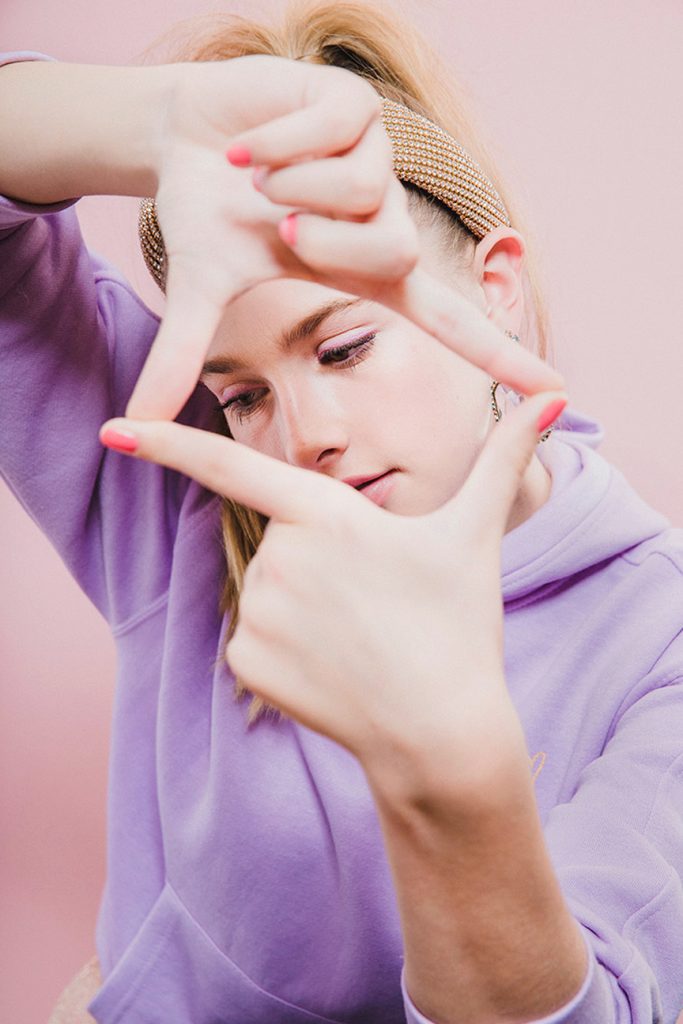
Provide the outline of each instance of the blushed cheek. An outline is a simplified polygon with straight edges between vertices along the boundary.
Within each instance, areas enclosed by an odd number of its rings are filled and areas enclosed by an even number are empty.
[[[410,448],[412,461],[426,489],[425,498],[431,497],[434,509],[456,494],[465,481],[484,445],[490,429],[489,387],[486,378],[476,373],[465,384],[461,379],[455,380],[442,377],[420,387],[422,398],[414,406],[414,411],[410,418],[410,436],[406,438],[406,446]]]

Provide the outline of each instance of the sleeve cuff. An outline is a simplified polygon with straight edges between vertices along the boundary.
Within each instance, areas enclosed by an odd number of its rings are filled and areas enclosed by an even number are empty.
[[[584,933],[582,932],[588,955],[588,971],[583,983],[577,994],[560,1009],[545,1017],[528,1022],[528,1024],[612,1024],[615,1019],[615,1008],[606,974],[598,965],[592,950]],[[401,987],[407,1024],[439,1024],[423,1015],[414,1005],[407,991],[405,983],[405,968],[401,972]]]
[[[0,52],[0,67],[9,64],[27,61],[54,61],[57,59],[36,51],[14,51]]]
[[[69,208],[77,203],[78,199],[71,199],[49,204],[33,204],[11,199],[5,196],[0,195],[0,230],[15,228],[37,217],[60,212]]]

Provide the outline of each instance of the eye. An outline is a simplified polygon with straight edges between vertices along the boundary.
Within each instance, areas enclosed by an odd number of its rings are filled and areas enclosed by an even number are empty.
[[[368,355],[372,347],[377,332],[371,332],[344,345],[319,352],[319,362],[324,365],[342,365],[346,367],[354,366]]]
[[[253,389],[234,396],[221,404],[221,408],[234,415],[238,422],[241,422],[257,410],[264,399],[265,395],[265,389]]]
[[[339,366],[344,369],[350,369],[359,363],[370,353],[377,332],[371,332],[361,337],[357,337],[343,345],[318,352],[318,360],[321,365]],[[255,413],[260,408],[266,397],[267,389],[261,388],[254,388],[234,395],[219,406],[240,423]]]

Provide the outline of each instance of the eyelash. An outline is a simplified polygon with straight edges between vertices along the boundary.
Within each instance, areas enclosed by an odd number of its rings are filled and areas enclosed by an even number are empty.
[[[362,361],[370,352],[377,332],[372,332],[345,345],[326,350],[319,359],[321,365],[329,365],[340,366],[345,369],[352,369]],[[236,404],[240,399],[253,394],[259,389],[254,389],[240,393],[220,405],[222,409],[233,414],[239,423],[243,421],[257,411],[263,401],[265,396],[241,406]],[[338,359],[329,357],[348,355],[348,359]]]

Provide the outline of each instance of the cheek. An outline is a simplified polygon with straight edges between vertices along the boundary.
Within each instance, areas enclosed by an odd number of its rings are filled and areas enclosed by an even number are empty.
[[[488,423],[488,396],[490,381],[486,374],[431,339],[402,351],[389,365],[381,366],[381,383],[375,393],[375,408],[380,430],[402,440],[411,449],[437,461],[453,457],[453,452],[462,453],[465,459],[482,445]]]
[[[275,458],[283,459],[282,449],[271,423],[261,420],[258,424],[246,425],[233,425],[229,427],[234,440],[239,443]]]

